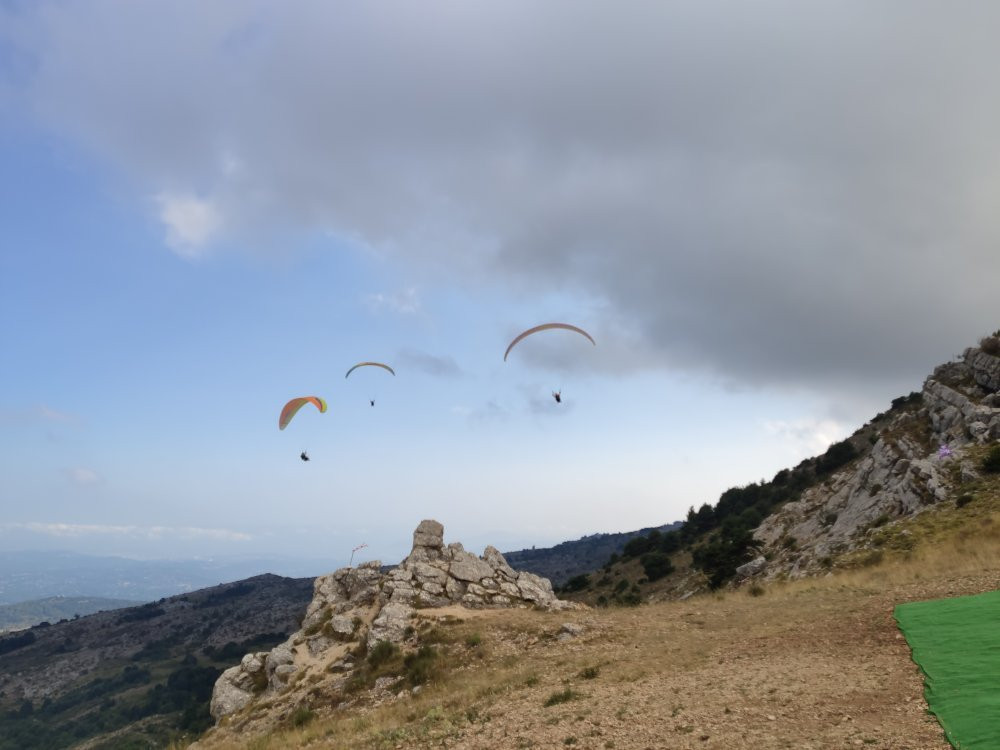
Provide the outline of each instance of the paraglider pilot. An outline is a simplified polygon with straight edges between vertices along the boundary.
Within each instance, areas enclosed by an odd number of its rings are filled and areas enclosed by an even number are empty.
[[[553,391],[552,394],[553,397],[557,403],[561,403],[561,391]]]
[[[309,461],[310,459],[306,452],[304,450],[300,455],[300,459],[303,461]]]

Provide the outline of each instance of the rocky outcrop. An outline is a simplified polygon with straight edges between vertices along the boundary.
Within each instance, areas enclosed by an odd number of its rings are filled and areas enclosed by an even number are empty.
[[[975,348],[966,349],[964,359],[972,373],[974,379],[978,385],[988,392],[995,393],[1000,391],[1000,357],[992,355]]]
[[[217,720],[250,704],[257,697],[278,694],[312,664],[322,663],[332,672],[351,672],[351,661],[347,653],[347,645],[373,647],[380,641],[402,644],[412,630],[411,623],[415,609],[459,605],[470,608],[531,607],[546,610],[578,609],[581,605],[557,599],[549,580],[530,573],[514,571],[495,547],[487,547],[481,558],[465,550],[460,543],[444,544],[443,526],[435,520],[423,520],[414,531],[411,553],[398,566],[382,574],[380,561],[365,562],[354,568],[343,568],[315,580],[313,596],[302,623],[302,629],[269,653],[248,654],[240,664],[225,671],[217,680],[211,704],[211,715]]]
[[[949,497],[957,484],[976,477],[976,468],[965,456],[967,446],[1000,439],[1000,358],[969,348],[960,360],[939,366],[923,385],[919,408],[896,412],[873,436],[874,443],[856,459],[822,483],[805,490],[797,501],[787,503],[766,519],[753,533],[759,555],[736,571],[742,580],[755,577],[772,578],[782,576],[799,577],[821,573],[836,555],[868,546],[877,529],[902,517],[911,516]]]

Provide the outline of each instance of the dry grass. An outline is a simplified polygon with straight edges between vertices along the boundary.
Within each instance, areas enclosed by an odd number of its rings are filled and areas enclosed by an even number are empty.
[[[254,731],[215,730],[197,745],[202,748],[272,750],[283,748],[604,748],[746,748],[946,750],[949,746],[922,699],[922,679],[891,616],[896,603],[993,590],[1000,580],[1000,478],[985,478],[962,488],[976,499],[961,508],[946,503],[906,522],[888,525],[881,564],[840,570],[827,577],[769,584],[755,591],[742,590],[699,596],[684,601],[556,615],[520,610],[477,612],[474,617],[427,626],[443,653],[440,675],[416,694],[381,694],[338,709],[329,696],[314,697],[308,706],[317,716],[298,729],[287,724],[294,704],[277,700],[271,710],[286,716]],[[582,636],[561,641],[556,635],[566,620],[586,626]],[[904,546],[891,543],[896,536],[911,540]]]

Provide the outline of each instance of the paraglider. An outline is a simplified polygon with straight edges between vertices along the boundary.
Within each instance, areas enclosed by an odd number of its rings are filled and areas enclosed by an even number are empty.
[[[300,455],[300,459],[305,462],[310,460],[309,456],[308,455],[304,450]]]
[[[590,342],[596,346],[596,343],[591,335],[584,330],[576,326],[564,323],[547,323],[525,330],[513,339],[508,346],[504,355],[504,362],[511,351],[520,341],[533,334],[542,331],[552,329],[563,329],[573,331],[582,335],[587,338]]]
[[[561,391],[553,391],[552,394],[553,397],[557,403],[561,403],[562,399],[561,398]]]
[[[350,368],[345,375],[345,379],[356,369],[363,366],[373,366],[383,368],[395,376],[395,372],[389,365],[378,362],[359,362]]]
[[[280,413],[278,425],[280,430],[284,430],[292,419],[303,406],[309,403],[313,404],[322,413],[327,412],[327,405],[324,399],[316,396],[292,398],[285,404]]]
[[[366,362],[359,362],[350,368],[345,375],[345,380],[355,370],[361,367],[369,366],[378,367],[384,369],[394,376],[395,376],[395,372],[389,365],[379,362],[364,361]],[[375,401],[373,398],[369,398],[370,407],[374,407]]]

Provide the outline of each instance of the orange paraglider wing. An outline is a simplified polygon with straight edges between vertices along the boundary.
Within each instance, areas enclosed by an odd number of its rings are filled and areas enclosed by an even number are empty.
[[[294,398],[287,402],[281,411],[278,424],[280,430],[285,429],[295,415],[305,404],[310,403],[314,404],[321,413],[327,412],[327,404],[324,399],[315,396],[302,397]]]

